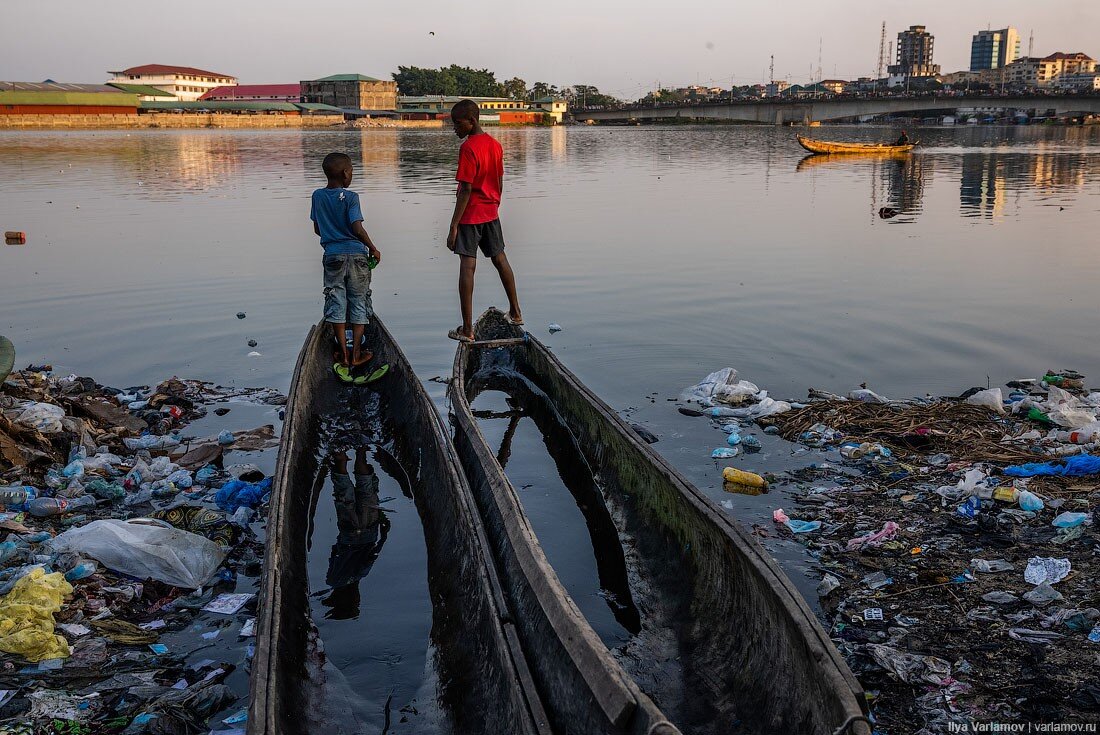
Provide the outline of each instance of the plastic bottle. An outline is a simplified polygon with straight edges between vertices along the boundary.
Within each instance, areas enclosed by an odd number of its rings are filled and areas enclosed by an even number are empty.
[[[94,574],[98,571],[98,567],[95,561],[88,560],[81,562],[65,573],[65,579],[70,582],[84,579]]]
[[[1053,438],[1058,441],[1079,444],[1088,444],[1100,441],[1100,427],[1095,424],[1091,424],[1087,426],[1077,429],[1055,432]]]
[[[764,478],[757,474],[732,467],[726,467],[723,471],[723,479],[728,482],[744,485],[749,487],[766,488],[768,483]]]
[[[1035,512],[1043,509],[1044,505],[1043,500],[1036,495],[1026,490],[1019,492],[1018,501],[1020,506],[1023,510]]]
[[[850,443],[849,444],[845,444],[840,447],[840,452],[843,457],[850,459],[860,459],[865,455],[861,445]]]
[[[9,486],[11,487],[0,488],[0,506],[4,507],[13,512],[27,511],[27,504],[32,501],[37,497],[37,491],[32,486]]]
[[[94,506],[96,502],[95,498],[86,495],[69,501],[63,498],[36,498],[28,504],[28,512],[35,517],[47,517],[56,516],[71,512],[84,507]]]

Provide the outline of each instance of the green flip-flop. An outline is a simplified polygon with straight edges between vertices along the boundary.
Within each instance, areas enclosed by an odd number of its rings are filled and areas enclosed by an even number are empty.
[[[349,368],[337,362],[333,364],[333,371],[338,378],[343,382],[348,383],[353,383],[354,379],[351,375]]]
[[[353,381],[355,385],[366,385],[374,382],[380,379],[388,373],[389,368],[389,364],[384,364],[368,375],[356,377]]]

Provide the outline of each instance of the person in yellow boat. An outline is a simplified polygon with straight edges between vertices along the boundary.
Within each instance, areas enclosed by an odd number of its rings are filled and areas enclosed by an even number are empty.
[[[906,131],[902,130],[900,135],[898,139],[895,141],[894,145],[902,146],[903,145],[909,145],[910,141]]]

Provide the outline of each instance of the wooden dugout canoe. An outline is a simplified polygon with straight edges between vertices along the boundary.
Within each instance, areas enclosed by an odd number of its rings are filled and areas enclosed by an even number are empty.
[[[307,540],[317,493],[319,418],[334,408],[358,401],[376,410],[381,441],[405,473],[422,523],[428,558],[428,585],[433,604],[432,641],[437,648],[442,694],[457,733],[546,735],[550,732],[513,625],[506,614],[506,604],[483,527],[448,432],[428,396],[396,342],[376,316],[367,329],[366,338],[380,361],[391,365],[387,376],[368,387],[345,386],[332,375],[331,333],[324,322],[310,329],[295,368],[289,392],[268,518],[263,580],[260,588],[256,648],[251,670],[248,735],[291,735],[337,731],[320,671],[308,599]],[[377,401],[362,398],[369,392],[377,394]]]
[[[897,145],[887,144],[873,144],[820,141],[801,136],[796,136],[799,144],[806,150],[816,154],[890,154],[905,153],[911,151],[916,144]]]
[[[508,340],[504,348],[459,344],[449,396],[455,427],[455,443],[483,518],[528,660],[555,733],[705,733],[744,732],[830,735],[835,732],[869,733],[862,690],[798,591],[758,542],[636,435],[620,417],[589,390],[537,339],[508,324],[501,312],[491,309],[476,322],[477,340]],[[579,462],[591,469],[627,553],[633,598],[642,613],[642,632],[630,641],[631,654],[612,656],[571,601],[542,551],[516,493],[480,431],[469,404],[481,389],[502,389],[512,397],[524,390],[560,418],[575,443]]]

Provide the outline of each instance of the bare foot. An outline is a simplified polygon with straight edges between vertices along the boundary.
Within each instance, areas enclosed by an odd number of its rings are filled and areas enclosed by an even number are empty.
[[[522,326],[524,322],[522,315],[519,311],[514,313],[510,311],[508,314],[508,319],[513,325]]]
[[[372,351],[368,349],[364,349],[362,350],[356,349],[353,354],[351,365],[357,367],[366,364],[372,360],[374,355]]]

